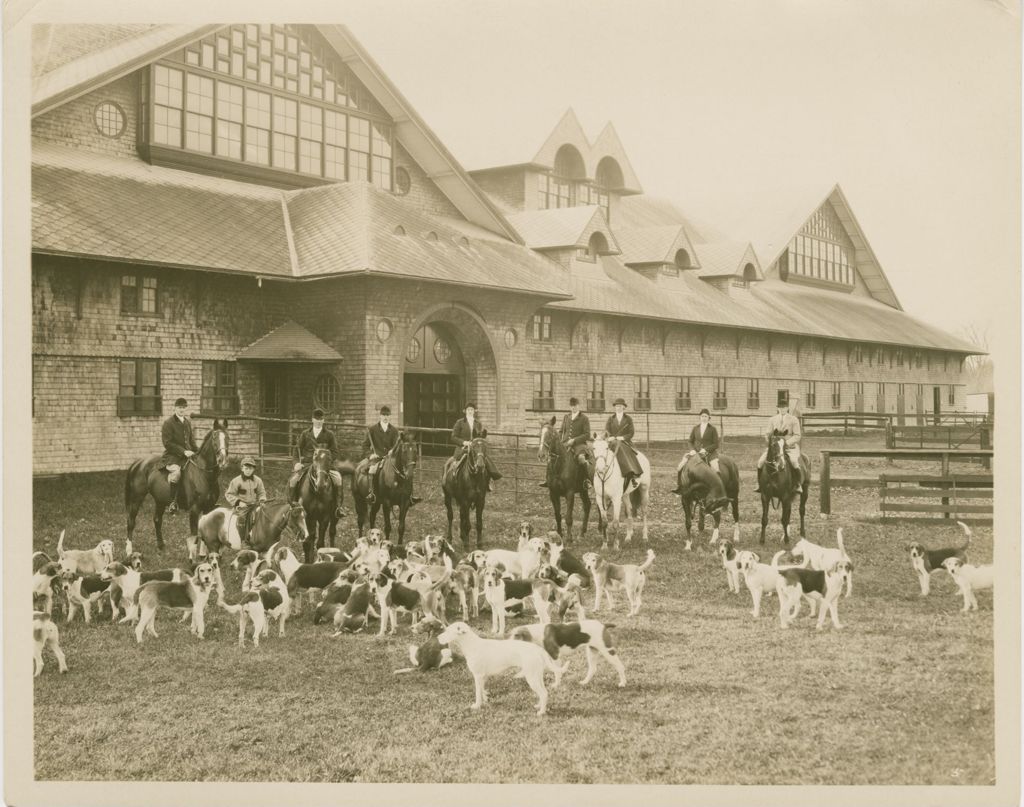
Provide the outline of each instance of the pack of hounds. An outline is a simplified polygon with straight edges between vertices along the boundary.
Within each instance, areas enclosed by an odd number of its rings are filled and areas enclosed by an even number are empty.
[[[285,637],[287,619],[311,611],[313,624],[333,626],[333,636],[369,631],[371,619],[378,621],[377,636],[396,634],[400,617],[410,615],[413,633],[426,638],[422,644],[407,647],[411,665],[395,673],[429,672],[462,658],[475,681],[474,709],[487,702],[486,680],[511,668],[537,693],[539,715],[547,712],[546,672],[553,673],[556,688],[569,665],[568,656],[583,649],[588,671],[579,683],[586,686],[596,675],[599,656],[617,673],[619,688],[626,685],[626,672],[610,632],[617,626],[587,617],[584,598],[594,611],[617,608],[617,595],[623,595],[629,618],[639,614],[647,576],[656,556],[650,549],[640,564],[613,563],[590,551],[577,558],[566,548],[556,532],[536,537],[529,521],[519,525],[516,549],[477,550],[460,557],[441,535],[397,547],[385,539],[380,529],[372,529],[349,550],[320,549],[315,563],[301,563],[291,548],[279,542],[262,554],[248,548],[238,552],[227,567],[241,579],[240,595],[228,599],[221,556],[210,552],[187,571],[179,568],[144,572],[141,552],[115,560],[113,542],[106,539],[90,550],[64,550],[64,531],[58,540],[56,562],[40,551],[33,555],[34,675],[42,673],[44,648],[55,654],[61,673],[68,669],[53,616],[58,603],[70,622],[80,610],[87,624],[109,612],[110,622],[133,624],[136,641],[157,637],[156,616],[161,608],[179,612],[196,638],[204,639],[206,607],[214,605],[238,618],[238,645],[258,648],[276,620],[278,637]],[[491,611],[490,637],[481,636],[469,624],[483,609]],[[506,629],[508,616],[534,616],[535,623]],[[449,611],[461,617],[449,624]]]
[[[187,572],[179,568],[143,572],[143,557],[138,551],[116,561],[113,542],[106,539],[90,550],[64,550],[61,532],[56,562],[40,551],[33,556],[34,675],[42,673],[44,648],[53,653],[63,674],[68,668],[53,615],[55,603],[61,602],[68,622],[81,610],[85,622],[92,623],[94,605],[99,615],[109,609],[111,622],[133,623],[136,641],[158,637],[155,618],[160,607],[177,611],[199,640],[205,636],[205,612],[211,602],[238,619],[238,645],[244,647],[248,636],[256,648],[276,620],[278,637],[285,637],[286,621],[310,608],[313,625],[333,625],[333,636],[370,630],[370,620],[378,621],[378,637],[396,633],[400,616],[410,615],[413,634],[426,637],[424,643],[407,647],[411,665],[395,673],[432,672],[461,657],[475,680],[474,709],[487,702],[486,679],[513,668],[538,695],[538,713],[547,713],[546,672],[552,672],[556,688],[569,665],[561,660],[583,648],[588,670],[580,685],[588,684],[596,673],[598,657],[604,658],[617,674],[619,688],[627,685],[624,666],[610,634],[615,625],[587,617],[583,599],[592,591],[592,611],[616,608],[615,593],[623,593],[629,619],[639,614],[648,572],[656,558],[652,549],[639,564],[611,563],[593,551],[574,557],[555,532],[535,537],[530,522],[520,523],[516,549],[476,550],[460,558],[444,537],[430,535],[401,547],[385,540],[380,529],[372,529],[349,550],[320,549],[315,563],[301,563],[290,547],[278,543],[262,554],[243,548],[228,567],[242,577],[240,596],[228,603],[219,554],[208,553]],[[838,605],[852,593],[854,565],[845,548],[840,528],[835,548],[820,546],[802,538],[789,550],[790,560],[782,564],[783,549],[766,564],[752,551],[738,549],[739,527],[733,539],[720,542],[718,549],[730,591],[739,593],[741,577],[752,597],[753,616],[758,618],[763,595],[774,593],[778,598],[780,626],[788,629],[806,599],[820,630],[828,617],[839,630]],[[957,584],[965,611],[978,608],[975,591],[993,588],[993,566],[967,563],[971,531],[960,521],[965,536],[962,545],[930,550],[915,542],[906,547],[923,596],[930,593],[930,574],[946,570]],[[490,637],[480,636],[468,623],[480,616],[481,607],[491,611]],[[507,617],[533,614],[537,622],[507,629]],[[458,609],[459,621],[448,623],[449,603]]]
[[[792,562],[780,563],[787,550],[778,551],[769,563],[763,563],[756,552],[738,549],[739,529],[737,525],[733,540],[720,541],[718,549],[730,591],[740,594],[740,577],[744,581],[752,599],[754,618],[759,617],[762,598],[766,594],[777,594],[780,626],[787,629],[798,615],[803,601],[808,601],[811,617],[817,617],[816,628],[822,629],[828,616],[835,629],[843,627],[838,618],[838,606],[844,591],[847,598],[852,592],[854,565],[844,546],[842,529],[837,530],[837,548],[824,547],[802,538],[789,550]],[[974,591],[993,588],[994,567],[990,564],[975,566],[966,561],[972,532],[964,522],[957,522],[965,534],[962,545],[929,550],[917,541],[907,545],[912,567],[918,578],[922,596],[929,595],[931,572],[945,570],[952,576],[963,599],[962,611],[979,609]]]

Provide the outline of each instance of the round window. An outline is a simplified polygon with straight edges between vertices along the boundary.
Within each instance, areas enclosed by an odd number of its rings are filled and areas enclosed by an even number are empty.
[[[315,382],[313,396],[314,407],[323,409],[329,414],[337,411],[340,403],[341,389],[339,382],[333,375],[324,374],[318,377]]]
[[[515,330],[510,328],[511,329],[506,330],[504,337],[504,341],[507,348],[511,349],[516,345],[517,341],[517,334]]]
[[[433,350],[434,356],[438,363],[443,364],[447,363],[451,357],[451,349],[447,341],[442,338],[438,338],[434,344]]]
[[[376,336],[381,343],[386,342],[392,334],[393,328],[391,321],[387,319],[383,319],[378,322],[376,329]]]
[[[410,191],[411,185],[411,179],[407,169],[398,166],[395,170],[395,188],[397,195],[406,195]]]
[[[421,345],[419,341],[416,337],[412,337],[407,348],[406,360],[411,363],[416,361],[419,357],[421,352]]]
[[[117,138],[123,134],[126,123],[125,113],[119,105],[113,102],[106,101],[97,105],[94,110],[94,122],[99,132],[108,138]]]

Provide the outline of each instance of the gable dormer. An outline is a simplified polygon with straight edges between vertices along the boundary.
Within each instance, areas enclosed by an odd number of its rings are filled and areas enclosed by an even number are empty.
[[[764,275],[752,245],[748,242],[726,241],[704,242],[697,247],[702,266],[697,272],[701,279],[726,292],[732,287],[749,288],[751,284],[764,280]]]
[[[616,233],[622,252],[621,262],[653,281],[662,276],[677,277],[684,273],[700,269],[701,265],[683,224],[644,227],[618,228]]]

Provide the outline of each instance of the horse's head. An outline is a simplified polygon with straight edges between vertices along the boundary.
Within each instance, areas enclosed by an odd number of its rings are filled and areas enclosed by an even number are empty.
[[[300,502],[296,502],[289,508],[287,526],[300,535],[303,541],[307,540],[309,536],[306,521],[306,514],[303,506]]]
[[[314,449],[312,460],[312,471],[310,478],[315,489],[319,490],[321,485],[328,478],[328,473],[331,467],[332,455],[331,450],[321,447]]]
[[[218,468],[222,469],[226,467],[228,463],[228,426],[227,419],[215,418],[210,431],[204,440],[203,448],[210,448],[214,452]]]
[[[394,449],[394,454],[399,470],[407,474],[411,473],[415,468],[417,464],[419,456],[419,443],[412,438],[406,437],[403,433]]]
[[[605,465],[610,451],[607,432],[603,432],[600,437],[594,432],[593,437],[592,450],[595,461]]]
[[[557,439],[555,428],[556,419],[554,415],[549,420],[541,419],[540,424],[538,447],[538,459],[546,463],[554,452],[553,441]]]
[[[766,464],[773,466],[777,470],[783,470],[785,461],[785,438],[789,430],[782,430],[774,429],[768,439],[768,448],[766,460]]]
[[[484,473],[486,469],[486,461],[487,445],[485,437],[472,438],[471,444],[468,450],[471,470],[476,473]]]

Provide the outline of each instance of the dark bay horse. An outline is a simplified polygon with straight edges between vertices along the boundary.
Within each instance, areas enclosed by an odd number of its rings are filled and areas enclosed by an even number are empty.
[[[334,485],[329,472],[332,468],[332,452],[326,448],[318,448],[313,451],[312,463],[300,481],[297,490],[297,497],[305,512],[306,533],[308,546],[304,544],[305,562],[314,563],[316,550],[324,546],[325,539],[329,539],[330,546],[334,548],[337,528],[337,509],[343,496],[343,489]]]
[[[308,532],[306,514],[302,503],[270,500],[262,505],[254,514],[247,542],[251,548],[262,554],[267,552],[279,539],[286,530],[290,530],[301,538],[308,562],[315,560],[315,551],[312,547],[313,539]]]
[[[398,441],[383,458],[378,474],[378,496],[372,504],[366,501],[370,491],[369,462],[365,461],[358,465],[351,484],[352,493],[356,509],[358,534],[363,535],[364,524],[373,529],[378,512],[382,511],[386,538],[390,537],[392,530],[391,520],[393,508],[398,507],[398,545],[404,542],[406,519],[409,508],[419,500],[413,496],[415,470],[419,456],[419,443],[400,432]]]
[[[810,464],[805,454],[800,453],[800,466],[803,478],[798,487],[796,474],[785,453],[785,440],[788,430],[780,431],[774,428],[772,434],[768,439],[768,450],[765,464],[758,471],[758,479],[762,503],[762,513],[760,543],[764,545],[769,503],[775,505],[781,503],[781,515],[785,545],[789,544],[789,533],[788,529],[793,498],[799,493],[800,535],[805,536],[805,507],[810,485]]]
[[[188,541],[190,557],[195,555],[199,516],[215,508],[220,495],[219,471],[228,464],[228,447],[227,420],[215,419],[211,429],[204,437],[198,452],[184,462],[178,487],[178,506],[189,513],[190,531]],[[126,554],[132,553],[132,538],[138,512],[147,495],[152,495],[155,503],[154,520],[157,548],[163,550],[162,520],[165,509],[171,503],[166,471],[157,467],[162,455],[153,455],[132,463],[126,474],[124,496],[127,518]]]
[[[483,548],[483,516],[488,488],[488,474],[486,466],[486,439],[482,437],[472,438],[471,443],[457,470],[452,470],[456,460],[452,457],[446,462],[442,478],[442,488],[448,520],[447,539],[451,543],[453,515],[452,500],[457,501],[460,512],[460,537],[465,549],[469,550],[470,510],[475,509],[476,519],[477,549]]]
[[[566,543],[571,543],[572,539],[574,501],[576,495],[580,496],[582,508],[582,520],[581,537],[586,535],[592,505],[586,481],[593,476],[592,464],[588,470],[581,467],[574,452],[565,446],[555,428],[556,419],[553,415],[548,421],[541,420],[539,442],[538,458],[546,464],[546,484],[555,515],[558,534],[566,538]],[[563,533],[561,502],[564,497],[566,504],[565,524],[567,532]]]
[[[714,530],[709,544],[718,540],[721,520],[721,511],[730,503],[734,522],[738,523],[739,472],[735,462],[726,456],[719,455],[719,473],[715,472],[711,465],[698,455],[693,455],[677,473],[677,487],[675,492],[679,494],[684,512],[686,532],[686,549],[692,548],[691,527],[692,518],[695,507],[700,511],[699,530],[703,532],[704,515],[711,515],[714,522]]]

